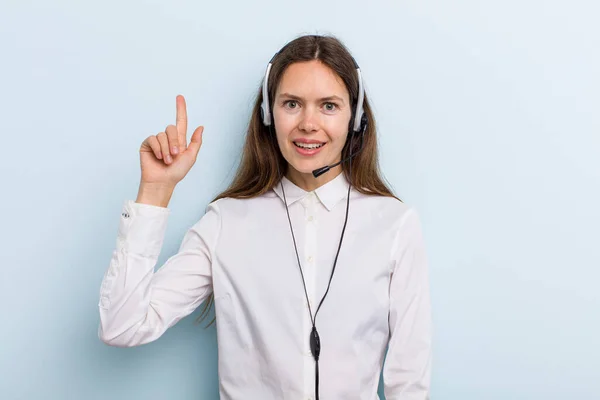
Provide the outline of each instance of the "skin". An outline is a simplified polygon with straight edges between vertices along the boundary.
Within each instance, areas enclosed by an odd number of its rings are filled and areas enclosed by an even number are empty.
[[[343,171],[340,164],[317,178],[312,175],[312,170],[335,163],[341,159],[341,153],[347,138],[349,122],[351,117],[351,106],[349,100],[349,94],[341,78],[332,70],[318,60],[294,63],[286,69],[277,89],[273,109],[273,118],[279,147],[289,166],[286,177],[297,186],[307,191],[311,191],[332,180]],[[293,142],[299,138],[313,139],[327,144],[315,155],[308,156],[298,153]]]

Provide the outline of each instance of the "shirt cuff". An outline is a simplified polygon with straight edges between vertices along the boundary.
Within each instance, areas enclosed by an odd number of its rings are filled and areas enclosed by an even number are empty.
[[[125,250],[129,253],[133,253],[148,257],[157,258],[160,253],[166,231],[167,223],[170,212],[168,208],[146,204],[138,203],[132,200],[126,200],[122,207],[117,238],[117,250]]]

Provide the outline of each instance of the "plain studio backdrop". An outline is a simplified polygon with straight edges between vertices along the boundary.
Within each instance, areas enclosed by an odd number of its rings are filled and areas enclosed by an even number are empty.
[[[185,231],[202,216],[207,203],[230,182],[238,163],[249,112],[269,59],[285,42],[305,33],[335,34],[346,43],[360,64],[378,124],[382,170],[397,194],[421,213],[429,256],[434,324],[433,400],[600,399],[600,46],[599,3],[591,0],[426,1],[364,2],[353,1],[245,2],[158,1],[102,2],[8,0],[0,5],[0,113],[2,125],[1,186],[1,240],[0,399],[218,399],[216,328],[194,324],[200,308],[165,333],[157,342],[127,350],[106,346],[97,338],[99,288],[114,248],[122,203],[136,197],[140,174],[138,149],[142,141],[175,121],[175,96],[182,93],[187,99],[190,131],[205,124],[204,143],[196,165],[176,190],[169,207],[172,211],[158,267],[177,250]]]

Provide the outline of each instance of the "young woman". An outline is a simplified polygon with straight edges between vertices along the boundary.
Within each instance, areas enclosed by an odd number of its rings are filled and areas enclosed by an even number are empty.
[[[141,145],[141,183],[136,201],[126,200],[121,216],[116,247],[101,287],[99,338],[109,345],[123,347],[141,345],[155,340],[205,301],[205,311],[214,301],[218,339],[218,369],[221,399],[265,400],[276,399],[376,399],[381,366],[387,400],[428,400],[431,363],[431,318],[427,264],[420,222],[415,210],[396,198],[380,176],[377,154],[376,124],[363,88],[360,70],[344,45],[337,38],[310,35],[292,40],[272,58],[255,103],[239,168],[231,186],[208,205],[205,215],[186,232],[178,252],[155,272],[170,211],[167,207],[174,189],[192,167],[201,146],[203,127],[196,128],[188,145],[185,98],[177,96],[177,123],[148,138]]]

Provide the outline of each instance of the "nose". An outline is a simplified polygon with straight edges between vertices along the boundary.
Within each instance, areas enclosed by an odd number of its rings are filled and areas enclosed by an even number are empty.
[[[306,107],[303,112],[298,128],[303,131],[310,132],[316,131],[319,129],[317,112],[314,109],[314,107]]]

